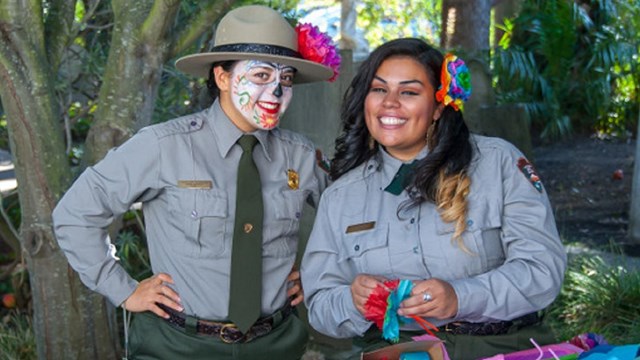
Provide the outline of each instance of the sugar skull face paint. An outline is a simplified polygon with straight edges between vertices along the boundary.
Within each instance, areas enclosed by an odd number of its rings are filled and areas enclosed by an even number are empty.
[[[233,104],[251,126],[257,129],[269,130],[274,128],[278,125],[280,117],[285,111],[292,98],[292,88],[295,69],[290,66],[262,61],[250,60],[243,60],[238,62],[232,70],[231,85],[231,97]]]

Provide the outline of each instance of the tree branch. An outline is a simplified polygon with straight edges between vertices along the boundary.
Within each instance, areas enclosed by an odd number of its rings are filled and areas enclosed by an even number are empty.
[[[75,35],[73,32],[73,25],[75,14],[76,0],[56,0],[50,2],[51,6],[45,22],[44,32],[46,51],[49,63],[52,69],[57,69],[61,61],[63,54],[71,39]]]
[[[34,61],[40,61],[37,59],[45,54],[42,18],[42,10],[40,1],[31,0],[27,2],[14,1],[10,1],[0,9],[0,29],[3,33],[0,42],[11,55],[14,59],[8,58],[4,60],[14,62],[14,67],[18,66],[15,62],[20,62],[26,67],[34,65],[28,63]],[[29,17],[24,15],[29,13]]]
[[[202,34],[211,29],[212,25],[219,20],[222,15],[225,14],[236,1],[237,0],[220,0],[210,3],[208,6],[198,13],[198,17],[190,22],[191,26],[185,27],[183,31],[179,33],[175,40],[171,49],[168,54],[168,58],[173,58],[182,52],[199,38]]]
[[[168,29],[174,19],[180,4],[180,0],[156,0],[153,5],[149,14],[142,25],[140,31],[143,42],[148,44],[157,45],[161,39],[165,37]]]

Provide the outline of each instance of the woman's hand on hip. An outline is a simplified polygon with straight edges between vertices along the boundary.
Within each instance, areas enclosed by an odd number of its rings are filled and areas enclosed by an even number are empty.
[[[184,310],[180,303],[181,301],[179,295],[170,287],[165,284],[174,284],[170,275],[162,272],[140,282],[134,292],[126,299],[122,305],[124,309],[133,312],[137,312],[150,311],[163,318],[168,318],[168,314],[157,305],[162,304],[179,312]]]
[[[294,265],[291,271],[286,280],[287,282],[287,296],[291,301],[291,306],[294,307],[301,303],[304,299],[304,293],[301,281],[300,274],[295,265]]]

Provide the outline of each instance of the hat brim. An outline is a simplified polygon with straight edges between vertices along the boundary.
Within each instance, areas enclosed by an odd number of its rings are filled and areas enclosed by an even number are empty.
[[[177,60],[175,64],[176,68],[181,71],[194,76],[208,78],[211,70],[211,65],[216,62],[231,60],[262,60],[292,66],[297,70],[294,80],[295,84],[305,83],[328,80],[333,76],[333,70],[329,67],[307,60],[284,56],[276,55],[253,53],[229,52],[211,52],[185,56]]]

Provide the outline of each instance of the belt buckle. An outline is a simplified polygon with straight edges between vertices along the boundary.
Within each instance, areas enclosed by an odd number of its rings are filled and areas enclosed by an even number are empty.
[[[459,324],[451,322],[446,324],[442,327],[443,332],[451,333],[455,334],[456,330],[460,327]]]
[[[244,338],[244,334],[238,330],[236,325],[232,323],[227,323],[222,326],[220,330],[220,335],[219,333],[220,338],[224,343],[231,344],[238,343]],[[236,331],[229,331],[234,330]]]

